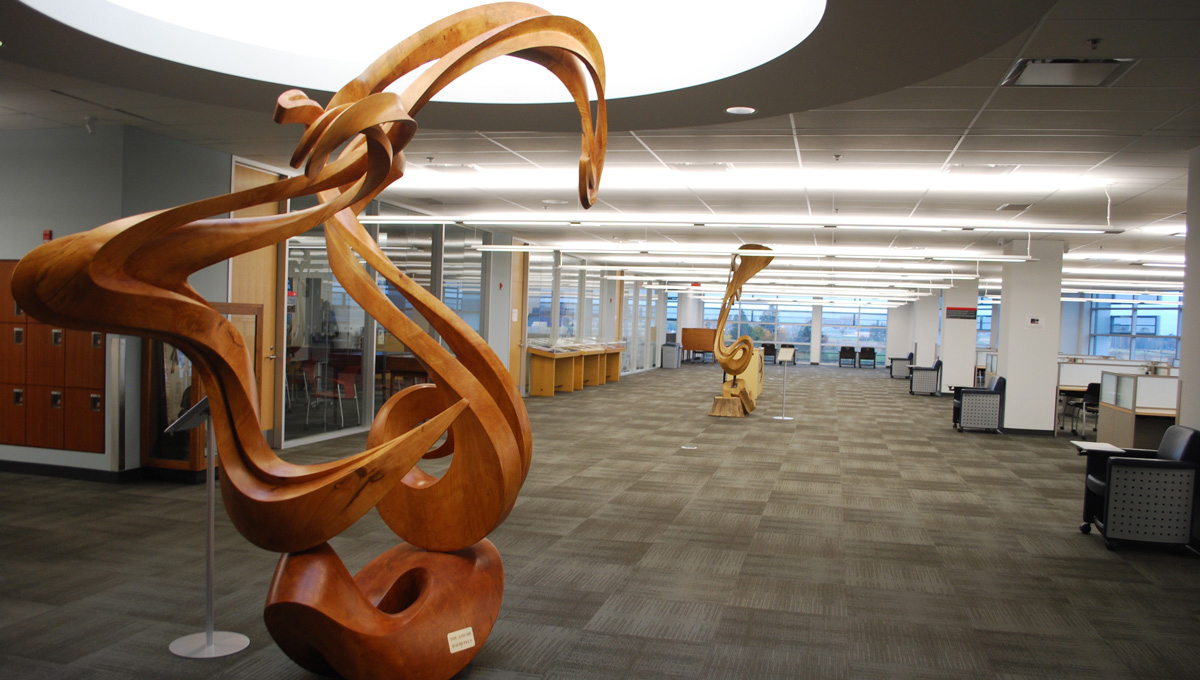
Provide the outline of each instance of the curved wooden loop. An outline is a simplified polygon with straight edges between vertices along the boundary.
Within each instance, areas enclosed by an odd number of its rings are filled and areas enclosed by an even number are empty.
[[[732,306],[740,299],[742,288],[753,276],[770,264],[774,257],[758,256],[744,257],[735,253],[731,259],[730,274],[718,321],[714,347],[714,356],[725,372],[736,377],[744,372],[749,365],[754,351],[753,340],[745,335],[738,337],[731,346],[725,345],[724,336],[725,328]],[[766,246],[755,244],[745,244],[738,250],[770,251]]]

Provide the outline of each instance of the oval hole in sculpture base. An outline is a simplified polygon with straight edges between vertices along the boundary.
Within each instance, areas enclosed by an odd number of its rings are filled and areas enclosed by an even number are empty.
[[[208,633],[203,632],[186,635],[175,640],[169,645],[169,649],[174,655],[190,658],[215,658],[230,655],[241,651],[249,645],[249,638],[245,635],[238,633],[223,631],[213,631],[212,636],[212,646],[207,643]]]

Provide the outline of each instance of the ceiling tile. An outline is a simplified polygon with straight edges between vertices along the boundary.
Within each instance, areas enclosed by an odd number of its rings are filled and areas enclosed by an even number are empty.
[[[1072,132],[1153,130],[1172,116],[1166,112],[1115,112],[1083,111],[992,111],[984,111],[972,130],[977,132],[1000,131],[1029,131],[1040,130]]]

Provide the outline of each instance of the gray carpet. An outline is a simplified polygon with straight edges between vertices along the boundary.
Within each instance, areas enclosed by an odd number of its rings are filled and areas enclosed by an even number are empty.
[[[1108,552],[1099,536],[1079,533],[1083,462],[1064,439],[956,432],[950,426],[950,399],[915,396],[883,370],[788,367],[787,411],[794,421],[779,421],[783,367],[770,366],[760,409],[744,420],[706,416],[721,370],[709,364],[639,374],[603,387],[528,401],[535,440],[533,467],[514,512],[491,537],[504,558],[507,583],[504,604],[492,636],[461,679],[755,678],[1200,678],[1200,559],[1166,549],[1133,547]],[[233,658],[199,661],[174,658],[165,648],[174,637],[203,630],[203,489],[148,481],[116,486],[0,473],[0,678],[312,678],[278,651],[263,628],[261,610],[276,555],[252,547],[220,516],[218,531],[217,627],[247,633],[252,647]],[[394,536],[373,513],[333,542],[352,571],[395,543]],[[290,461],[312,462],[358,450],[362,436],[284,452]]]

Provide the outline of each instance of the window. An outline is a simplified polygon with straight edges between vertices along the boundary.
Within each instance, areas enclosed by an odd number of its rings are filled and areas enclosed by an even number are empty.
[[[782,300],[778,302],[743,302],[736,306],[730,313],[726,328],[726,342],[729,343],[741,335],[749,336],[757,344],[768,342],[793,345],[799,357],[809,356],[812,331],[812,307]],[[704,328],[715,328],[720,312],[720,298],[705,299],[704,310]],[[883,321],[886,325],[886,314]]]
[[[821,344],[821,363],[837,364],[840,348],[844,346],[854,347],[856,351],[867,346],[876,349],[876,361],[877,365],[886,363],[887,316],[886,310],[871,308],[829,306],[822,309]]]
[[[981,299],[977,306],[977,333],[976,344],[977,348],[992,348],[992,338],[993,308],[990,302],[985,300]]]
[[[1092,298],[1091,339],[1091,354],[1142,361],[1160,361],[1173,363],[1178,359],[1179,329],[1181,303],[1176,296],[1099,296]]]

